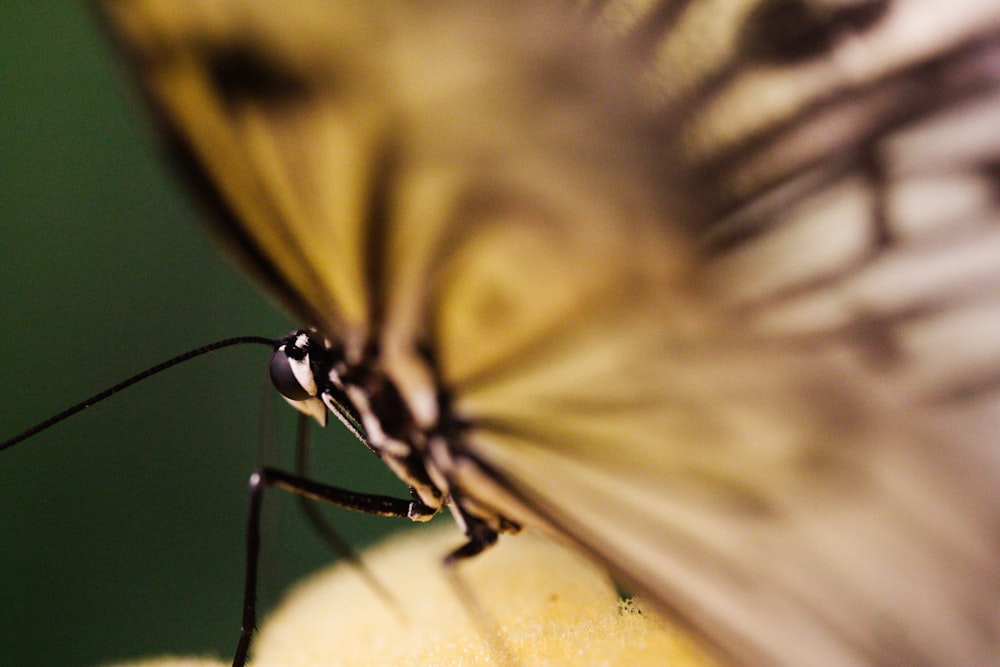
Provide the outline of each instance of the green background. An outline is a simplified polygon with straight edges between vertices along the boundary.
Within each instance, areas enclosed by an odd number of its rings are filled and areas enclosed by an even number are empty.
[[[0,440],[79,400],[165,358],[216,339],[243,334],[278,336],[295,325],[219,254],[198,223],[199,212],[163,160],[106,37],[82,2],[14,0],[0,3],[0,371],[4,392],[0,410]],[[290,465],[293,417],[266,382],[267,350],[254,346],[220,352],[158,376],[11,450],[0,454],[0,665],[93,665],[118,659],[166,653],[229,655],[238,635],[247,477],[256,461]],[[265,608],[292,580],[330,560],[283,493],[269,494],[264,595]],[[359,444],[318,432],[315,457],[323,463],[316,476],[352,488],[405,496],[405,489]],[[334,511],[334,522],[359,545],[401,525],[389,520]]]

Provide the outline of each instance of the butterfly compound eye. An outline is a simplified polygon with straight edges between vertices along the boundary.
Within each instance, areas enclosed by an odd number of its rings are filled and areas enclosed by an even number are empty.
[[[310,398],[312,394],[300,383],[292,367],[293,362],[282,347],[276,350],[272,355],[269,366],[269,373],[273,384],[278,391],[289,400],[300,401]]]

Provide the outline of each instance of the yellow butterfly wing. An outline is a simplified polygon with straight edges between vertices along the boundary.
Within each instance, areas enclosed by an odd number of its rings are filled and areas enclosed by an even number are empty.
[[[672,18],[649,57],[663,92],[662,114],[679,118],[674,146],[692,175],[693,216],[705,259],[698,274],[733,324],[686,346],[634,347],[637,357],[608,373],[592,362],[569,374],[554,366],[467,397],[503,414],[506,429],[478,434],[472,449],[490,473],[467,467],[468,482],[508,501],[510,515],[533,513],[597,554],[625,578],[740,662],[755,664],[994,664],[1000,657],[1000,569],[997,562],[998,474],[997,443],[999,350],[994,336],[999,290],[994,175],[1000,136],[997,10],[979,2],[953,12],[940,3],[896,3],[860,20],[869,30],[849,30],[840,42],[788,62],[748,47],[758,6],[694,2]],[[687,52],[695,24],[720,47],[705,54]],[[650,39],[640,12],[616,38]]]
[[[279,12],[265,3],[202,2],[185,6],[154,1],[100,4],[116,39],[138,66],[143,90],[162,122],[172,149],[212,206],[221,232],[294,310],[311,322],[349,338],[365,338],[371,325],[371,286],[364,262],[368,239],[369,182],[383,152],[376,144],[383,135],[378,75],[364,72],[365,54],[348,52],[348,67],[338,67],[338,48],[358,47],[378,53],[377,41],[356,34],[367,22],[352,19],[349,32],[316,2],[291,3]],[[360,86],[343,85],[340,73],[347,72]],[[355,36],[349,43],[337,39],[337,31]],[[348,4],[337,15],[350,15]]]
[[[648,188],[655,137],[644,146],[635,139],[649,128],[629,116],[631,90],[601,71],[609,66],[587,53],[580,25],[565,15],[529,8],[514,12],[450,3],[434,6],[301,2],[285,13],[266,3],[207,2],[183,8],[154,1],[104,4],[112,30],[139,66],[140,80],[179,154],[220,214],[215,221],[281,298],[301,317],[356,349],[377,340],[382,358],[414,407],[436,398],[430,380],[413,359],[418,345],[437,346],[446,382],[458,382],[528,341],[578,315],[580,308],[621,301],[629,289],[646,290],[666,272],[679,272],[689,251],[662,222],[663,197]],[[554,108],[539,107],[536,95],[550,84],[564,86],[566,99]],[[595,103],[601,108],[586,116],[576,112]],[[535,286],[545,286],[529,300],[522,297]],[[506,54],[525,52],[498,68]],[[465,107],[475,99],[476,114]]]
[[[891,374],[861,362],[877,341],[906,319],[843,310],[866,285],[896,305],[929,293],[886,289],[880,262],[863,274],[823,263],[845,237],[839,226],[879,219],[844,193],[864,163],[860,149],[906,125],[905,103],[931,95],[937,84],[912,73],[937,61],[943,74],[973,72],[939,56],[977,44],[995,54],[995,12],[978,3],[939,30],[942,36],[902,43],[877,31],[868,43],[852,38],[874,24],[891,33],[938,14],[933,3],[851,18],[835,47],[782,63],[757,36],[775,4],[697,3],[643,7],[617,2],[566,15],[533,8],[501,11],[483,6],[304,2],[291,5],[223,2],[106,4],[112,26],[137,61],[148,94],[229,221],[226,231],[297,314],[357,348],[377,341],[381,360],[421,422],[435,422],[439,380],[470,427],[465,444],[442,461],[461,493],[510,517],[571,540],[731,658],[749,664],[969,664],[997,661],[1000,625],[995,436],[950,431],[915,406],[911,382],[898,392]],[[957,329],[978,362],[994,361],[981,318]],[[633,45],[626,68],[576,21],[582,16],[605,28],[603,41]],[[983,57],[978,59],[981,89],[997,90]],[[643,107],[632,95],[633,68],[647,96]],[[960,429],[973,420],[964,413],[949,424]]]

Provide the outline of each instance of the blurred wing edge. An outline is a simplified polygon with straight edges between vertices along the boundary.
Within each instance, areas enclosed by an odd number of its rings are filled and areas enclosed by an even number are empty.
[[[904,419],[863,391],[848,396],[829,391],[840,415],[820,415],[815,403],[764,411],[763,418],[775,425],[776,443],[751,427],[717,443],[710,437],[700,442],[678,444],[676,455],[668,433],[650,443],[627,430],[599,450],[569,439],[485,429],[471,435],[467,452],[458,453],[461,488],[474,491],[483,503],[499,505],[506,515],[585,550],[660,612],[704,640],[705,645],[738,664],[804,665],[993,664],[1000,656],[1000,538],[997,534],[1000,500],[987,466],[972,474],[949,456],[947,438]],[[697,457],[685,458],[690,447],[731,452],[732,470],[747,470],[745,477],[712,477],[713,462],[701,469]],[[788,452],[769,453],[772,444],[781,449],[782,432],[790,434]],[[757,409],[757,397],[734,409]],[[799,388],[810,392],[817,385],[809,380]]]
[[[209,56],[198,52],[200,38],[206,43],[211,41],[178,22],[162,21],[170,7],[156,8],[155,3],[122,3],[115,0],[95,0],[89,5],[126,64],[125,73],[164,151],[206,212],[200,219],[228,249],[227,257],[235,259],[243,270],[249,271],[265,289],[300,320],[332,330],[345,324],[336,304],[314,287],[322,283],[307,272],[313,263],[306,260],[292,228],[264,180],[257,157],[245,148],[251,141],[227,115],[231,111],[211,83]],[[196,7],[189,7],[177,16],[197,13]]]

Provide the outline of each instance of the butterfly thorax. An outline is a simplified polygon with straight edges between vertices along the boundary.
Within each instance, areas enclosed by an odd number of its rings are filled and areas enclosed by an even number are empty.
[[[445,393],[439,395],[439,418],[431,428],[421,428],[392,379],[379,367],[377,350],[371,349],[356,362],[348,362],[344,346],[323,337],[317,330],[294,331],[279,341],[270,365],[272,380],[284,398],[295,408],[325,425],[327,413],[331,413],[392,470],[409,487],[412,497],[424,506],[410,516],[415,520],[428,520],[447,505],[465,533],[517,531],[519,526],[489,509],[462,497],[449,482],[453,443],[461,439],[466,426],[451,410]]]

